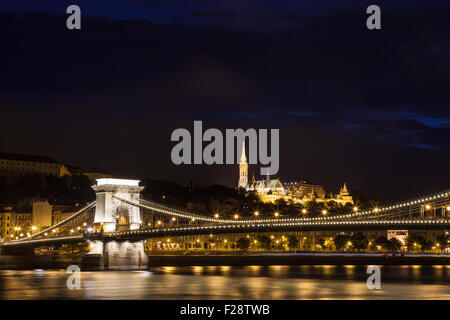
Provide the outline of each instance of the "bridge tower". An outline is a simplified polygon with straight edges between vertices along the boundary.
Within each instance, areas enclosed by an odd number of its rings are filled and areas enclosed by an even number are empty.
[[[143,188],[145,187],[139,186],[139,180],[132,180],[105,178],[97,179],[97,185],[92,186],[96,193],[96,207],[94,223],[94,231],[100,232],[102,228],[104,232],[120,231],[117,228],[119,227],[131,230],[139,229],[142,223],[139,208],[125,203],[115,198],[115,196],[124,199],[129,200],[132,198],[138,199]]]
[[[92,187],[96,193],[96,209],[93,228],[95,233],[100,233],[98,240],[90,241],[90,246],[89,253],[83,257],[82,265],[82,269],[89,270],[147,269],[148,265],[148,257],[144,250],[144,240],[133,241],[107,240],[101,232],[109,232],[131,230],[139,229],[142,223],[139,208],[123,202],[119,199],[129,200],[139,198],[140,194],[144,187],[139,186],[139,180],[130,180],[106,178],[104,179],[97,179],[97,185]]]

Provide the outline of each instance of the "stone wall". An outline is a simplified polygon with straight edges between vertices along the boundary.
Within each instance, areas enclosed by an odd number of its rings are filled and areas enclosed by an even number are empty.
[[[69,256],[65,257],[59,256],[42,255],[42,256],[27,255],[11,256],[5,255],[0,257],[0,270],[19,270],[42,269],[65,269],[71,265],[75,265],[80,266],[82,257],[80,256]]]

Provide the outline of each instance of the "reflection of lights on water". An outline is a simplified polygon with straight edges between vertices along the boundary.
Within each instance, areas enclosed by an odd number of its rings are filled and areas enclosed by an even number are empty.
[[[333,265],[324,265],[322,266],[323,268],[323,274],[328,276],[333,274],[333,269],[334,269],[337,267]]]
[[[354,275],[355,271],[355,265],[344,265],[345,272],[347,276],[351,276]]]
[[[209,266],[207,267],[206,267],[208,271],[212,272],[210,271],[214,271],[218,268],[215,266]]]
[[[269,271],[272,275],[279,276],[286,273],[287,269],[286,266],[276,265],[274,265],[269,267]]]
[[[197,274],[201,274],[203,271],[203,267],[201,266],[193,266],[192,268],[194,273]]]
[[[162,267],[162,270],[167,273],[172,273],[174,271],[174,267]]]
[[[153,273],[149,271],[145,271],[139,270],[141,271],[134,271],[134,273],[136,273],[144,277],[148,277],[152,275]]]
[[[46,275],[46,274],[45,270],[41,269],[34,269],[33,272],[34,275],[40,277],[45,277]]]
[[[252,265],[254,266],[249,266],[249,268],[253,274],[257,274],[255,275],[259,274],[260,270],[261,270],[261,266]]]
[[[432,266],[433,270],[436,275],[436,276],[441,277],[443,276],[444,270],[444,266],[442,265],[436,265]]]
[[[250,266],[248,267],[254,270],[258,270],[262,267],[261,266],[253,265],[254,266]]]
[[[223,274],[228,274],[231,268],[230,266],[221,266],[220,269]]]

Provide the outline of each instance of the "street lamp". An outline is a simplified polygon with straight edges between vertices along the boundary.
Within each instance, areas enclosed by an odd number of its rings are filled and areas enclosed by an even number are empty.
[[[216,212],[214,216],[217,220],[219,218],[219,214],[217,213]]]
[[[328,214],[327,213],[327,210],[323,210],[322,213],[324,215]]]
[[[358,211],[358,207],[354,207],[353,210],[353,211],[357,212]]]
[[[428,203],[425,207],[428,211],[431,207]]]
[[[274,215],[275,217],[279,217],[279,213],[277,212],[275,212]]]
[[[256,210],[254,213],[255,216],[258,216],[259,214],[258,210],[257,212]]]
[[[302,209],[302,213],[305,214],[307,213],[307,210],[306,209]]]
[[[239,218],[238,214],[235,214],[234,217],[234,219],[238,219]]]

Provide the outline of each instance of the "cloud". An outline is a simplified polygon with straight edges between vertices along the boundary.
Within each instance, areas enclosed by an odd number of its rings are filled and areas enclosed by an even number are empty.
[[[424,144],[409,144],[408,146],[415,148],[416,148],[428,151],[438,151],[442,149],[442,147],[440,146]]]

